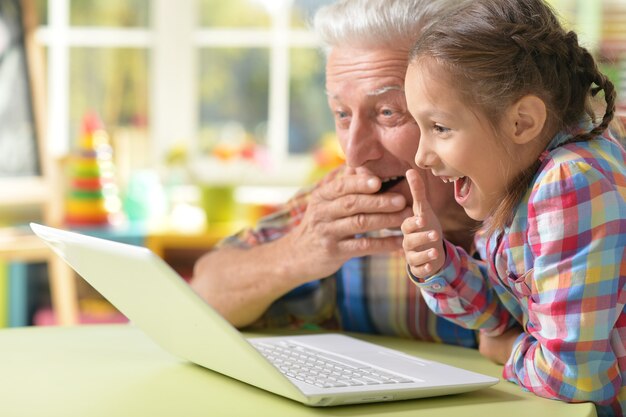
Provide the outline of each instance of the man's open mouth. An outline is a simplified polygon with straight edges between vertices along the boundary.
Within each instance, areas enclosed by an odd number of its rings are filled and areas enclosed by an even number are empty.
[[[406,178],[403,176],[399,176],[397,177],[392,177],[388,179],[383,181],[380,190],[376,193],[382,193],[386,192],[396,185],[398,184]]]

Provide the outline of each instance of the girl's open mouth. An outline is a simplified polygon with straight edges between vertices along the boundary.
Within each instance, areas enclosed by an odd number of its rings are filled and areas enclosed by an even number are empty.
[[[457,203],[462,204],[467,198],[469,194],[471,187],[471,180],[467,177],[460,177],[454,181],[455,199]]]

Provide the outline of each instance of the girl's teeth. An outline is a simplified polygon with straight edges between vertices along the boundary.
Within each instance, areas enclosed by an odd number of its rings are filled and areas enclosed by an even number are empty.
[[[442,181],[445,183],[453,182],[457,181],[462,178],[465,178],[463,177],[452,177],[448,178],[442,177]]]

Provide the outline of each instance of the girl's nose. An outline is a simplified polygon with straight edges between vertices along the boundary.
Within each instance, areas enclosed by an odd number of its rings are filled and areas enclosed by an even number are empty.
[[[427,169],[431,168],[434,164],[436,157],[435,153],[430,150],[426,142],[422,138],[418,147],[415,157],[415,162],[417,166],[423,169]]]

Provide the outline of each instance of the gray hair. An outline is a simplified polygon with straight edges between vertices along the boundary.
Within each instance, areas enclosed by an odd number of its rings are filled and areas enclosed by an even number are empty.
[[[459,6],[463,2],[458,0],[340,0],[335,3],[320,8],[315,15],[313,23],[314,29],[322,44],[323,49],[327,54],[333,47],[342,46],[361,48],[383,48],[404,49],[408,51],[427,26],[439,16],[447,13]]]

